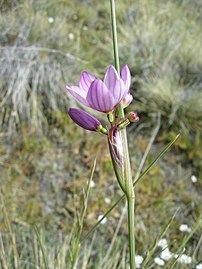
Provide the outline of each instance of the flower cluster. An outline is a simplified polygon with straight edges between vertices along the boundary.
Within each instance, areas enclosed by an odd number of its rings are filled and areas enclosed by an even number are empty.
[[[133,111],[129,112],[126,118],[118,115],[116,108],[122,101],[122,107],[125,108],[130,104],[133,98],[129,91],[131,80],[130,70],[126,64],[122,69],[120,78],[114,67],[110,65],[105,74],[104,80],[97,79],[93,75],[86,71],[81,74],[79,84],[78,86],[66,86],[67,91],[79,102],[95,110],[106,114],[111,125],[108,130],[103,127],[98,119],[85,111],[75,108],[70,108],[68,112],[71,119],[81,127],[91,131],[96,131],[107,135],[110,153],[115,173],[120,186],[124,193],[129,197],[134,197],[134,192],[133,187],[132,176],[130,167],[128,149],[126,143],[126,133],[119,131],[132,122],[135,122],[139,120],[137,113]]]
[[[123,101],[123,108],[127,107],[131,102],[133,98],[129,91],[130,86],[131,82],[131,78],[130,71],[127,65],[122,68],[120,78],[114,67],[110,65],[107,70],[104,77],[104,81],[98,79],[87,71],[82,72],[78,86],[66,86],[66,90],[78,101],[83,104],[97,111],[105,113],[108,115],[112,115],[113,111],[117,108],[121,101]],[[107,134],[107,130],[103,128],[99,120],[90,114],[82,110],[75,108],[70,108],[68,112],[69,115],[73,121],[83,128],[92,131],[98,131],[102,133]],[[132,115],[130,112],[128,118],[129,119],[125,119],[126,125],[139,119],[136,113],[132,111]],[[124,122],[123,118],[121,122]]]

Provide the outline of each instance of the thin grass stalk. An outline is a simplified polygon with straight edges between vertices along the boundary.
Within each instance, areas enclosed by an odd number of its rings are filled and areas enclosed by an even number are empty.
[[[187,243],[191,238],[193,235],[200,227],[202,223],[202,212],[197,219],[193,227],[191,232],[183,238],[182,242],[180,246],[176,252],[177,254],[178,252],[178,254],[177,258],[173,259],[175,260],[170,262],[165,266],[165,269],[169,269],[174,268],[175,265],[178,260],[183,253],[184,251],[184,249]]]
[[[11,240],[14,257],[14,268],[17,269],[19,268],[19,256],[17,248],[15,235],[12,229],[11,223],[8,216],[6,208],[4,202],[3,197],[1,191],[0,193],[0,198],[2,206],[3,211],[3,215],[5,219],[5,223],[8,228],[9,233]]]
[[[152,162],[137,179],[138,180],[135,180],[133,184],[134,188],[139,182],[154,166],[161,157],[170,149],[177,140],[179,138],[180,134],[178,134],[169,144],[164,147],[164,148],[157,156]],[[100,220],[89,230],[82,240],[81,243],[85,243],[84,242],[90,235],[98,226],[103,220],[103,219],[107,217],[112,210],[125,198],[125,194],[123,194],[106,212]]]
[[[42,255],[42,258],[44,266],[45,269],[49,269],[49,267],[46,254],[45,250],[44,245],[40,237],[40,233],[38,228],[35,224],[34,229],[35,233],[37,237],[40,247]]]
[[[112,249],[113,250],[115,246],[115,242],[117,238],[118,233],[120,229],[121,225],[126,214],[127,204],[125,204],[124,208],[123,208],[121,216],[118,223],[115,231],[110,245],[107,252],[105,257],[103,261],[103,264],[107,261],[112,253]]]
[[[4,248],[4,246],[1,233],[0,231],[0,251],[1,253],[0,262],[2,265],[2,269],[8,269],[6,260],[6,256]]]
[[[177,210],[174,215],[173,215],[165,226],[155,242],[154,243],[153,247],[148,252],[141,266],[142,269],[146,269],[149,261],[150,261],[151,258],[155,251],[158,246],[159,241],[161,240],[169,228],[175,217],[177,213]]]
[[[127,187],[124,191],[127,195],[128,209],[128,223],[129,235],[130,263],[130,267],[131,269],[135,269],[136,268],[135,263],[135,247],[134,226],[134,210],[135,202],[134,191],[132,183],[131,171],[129,155],[127,137],[126,132],[126,128],[120,130],[123,143],[125,159],[125,179]],[[114,57],[115,67],[118,73],[119,75],[120,73],[119,57],[118,48],[117,34],[116,19],[115,0],[110,0],[111,16],[112,31],[113,39],[113,43]],[[117,109],[117,115],[120,119],[124,118],[124,112],[122,103],[122,101]]]
[[[81,235],[83,228],[84,218],[86,213],[88,200],[90,188],[90,184],[92,180],[94,173],[96,165],[96,159],[95,159],[92,166],[90,174],[90,178],[88,181],[86,189],[84,192],[83,199],[83,205],[80,214],[80,216],[78,216],[76,225],[75,230],[73,233],[74,238],[73,239],[74,242],[72,247],[72,251],[70,251],[71,267],[72,269],[76,269],[77,267],[78,258],[81,244]]]

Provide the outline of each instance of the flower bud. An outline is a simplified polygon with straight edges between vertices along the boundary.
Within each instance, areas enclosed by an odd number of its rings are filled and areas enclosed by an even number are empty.
[[[123,99],[123,108],[127,108],[125,107],[129,106],[133,99],[133,97],[129,92]]]
[[[94,131],[101,131],[103,128],[100,122],[94,117],[88,113],[82,110],[75,108],[70,108],[68,112],[69,115],[74,122],[81,127],[87,130]]]
[[[130,122],[135,122],[139,121],[139,117],[137,113],[133,111],[132,111],[128,113],[127,118]]]

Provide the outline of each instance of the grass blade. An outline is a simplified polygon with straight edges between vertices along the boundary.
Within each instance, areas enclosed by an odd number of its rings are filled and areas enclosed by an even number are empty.
[[[200,214],[191,232],[186,236],[184,238],[181,245],[180,246],[176,252],[178,255],[178,257],[169,263],[165,266],[165,269],[168,268],[168,269],[173,268],[176,263],[178,259],[183,253],[185,247],[187,243],[190,239],[200,226],[202,223],[202,214]]]
[[[154,245],[151,249],[147,254],[145,258],[141,267],[142,269],[146,268],[145,266],[147,265],[150,259],[154,253],[157,247],[159,242],[163,237],[170,226],[172,222],[175,217],[177,212],[170,218],[170,220],[169,221],[164,228],[160,234],[158,238],[155,242]]]
[[[7,210],[4,203],[3,196],[1,190],[0,191],[0,198],[2,206],[3,211],[3,215],[5,219],[5,222],[6,226],[8,229],[11,240],[12,250],[13,248],[14,260],[14,268],[17,269],[19,268],[19,256],[17,248],[16,241],[15,233],[13,232],[11,223],[9,217],[7,213]]]
[[[148,167],[137,179],[134,183],[133,186],[135,187],[139,181],[143,178],[143,176],[147,174],[150,170],[156,163],[170,148],[176,141],[179,137],[181,135],[179,134],[164,148],[154,160]],[[89,236],[99,225],[105,217],[107,217],[112,210],[125,198],[125,194],[124,194],[109,208],[103,216],[89,231],[84,237],[81,241],[82,244]]]
[[[86,213],[88,200],[90,189],[90,184],[93,178],[96,165],[96,159],[95,159],[91,168],[90,177],[90,178],[87,183],[87,186],[83,193],[82,210],[81,208],[80,214],[77,218],[76,224],[73,230],[73,234],[71,248],[70,252],[69,252],[71,264],[71,268],[74,269],[76,268],[77,264],[80,247],[81,243],[80,244],[81,238],[81,234],[82,234],[84,218]]]
[[[42,243],[40,236],[38,227],[37,227],[35,224],[34,229],[35,232],[40,245],[41,250],[44,263],[45,269],[49,269],[48,263],[46,257],[45,250]]]

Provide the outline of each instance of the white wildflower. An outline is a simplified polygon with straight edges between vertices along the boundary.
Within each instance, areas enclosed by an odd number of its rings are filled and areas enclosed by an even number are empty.
[[[158,246],[162,248],[163,248],[163,249],[168,247],[167,239],[165,238],[163,238],[159,241]]]
[[[173,252],[172,254],[168,248],[164,249],[161,253],[160,257],[162,257],[160,258],[167,261],[171,259],[172,259],[173,255]]]
[[[84,25],[83,28],[84,31],[87,31],[88,30],[88,26]]]
[[[90,188],[94,188],[95,187],[95,183],[92,179],[90,182]]]
[[[194,175],[191,176],[191,181],[194,183],[198,182],[197,181],[197,177]]]
[[[107,197],[104,199],[104,200],[106,204],[110,204],[111,203],[111,199]]]
[[[165,264],[165,263],[161,258],[157,257],[154,259],[154,261],[155,263],[160,266],[164,266]]]
[[[191,232],[191,228],[187,226],[189,225],[186,224],[181,224],[179,228],[180,231],[183,232]]]
[[[183,264],[190,264],[192,262],[192,258],[191,257],[186,255],[187,254],[182,254],[178,259],[177,261]]]
[[[51,25],[54,21],[54,18],[53,17],[49,17],[48,20],[48,21]]]
[[[202,263],[201,263],[197,265],[196,265],[195,269],[202,269]]]
[[[70,40],[73,40],[74,38],[74,34],[73,33],[69,33],[69,35],[68,35]]]
[[[136,268],[140,268],[141,265],[143,261],[143,257],[139,255],[136,255],[135,258]]]
[[[101,224],[105,224],[107,222],[107,218],[105,217],[101,222]],[[98,221],[102,219],[103,217],[103,215],[99,215],[98,217]]]

